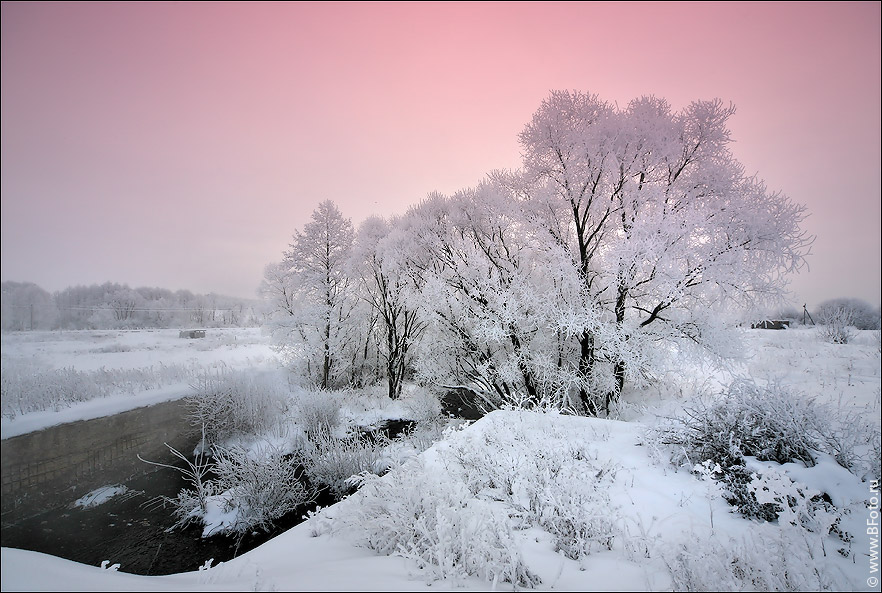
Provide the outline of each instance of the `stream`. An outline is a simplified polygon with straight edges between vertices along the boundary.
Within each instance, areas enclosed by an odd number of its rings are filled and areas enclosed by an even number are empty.
[[[172,496],[189,485],[177,471],[165,468],[149,474],[136,477],[124,483],[128,490],[95,506],[85,507],[70,504],[22,519],[11,525],[3,524],[1,545],[40,552],[98,567],[106,559],[110,565],[120,563],[119,571],[143,575],[162,575],[196,570],[211,558],[216,564],[233,558],[264,543],[274,536],[299,523],[305,510],[295,511],[279,520],[274,531],[270,533],[248,534],[241,539],[220,535],[202,539],[202,524],[195,523],[183,529],[167,530],[174,522],[171,507],[155,500],[159,495]]]

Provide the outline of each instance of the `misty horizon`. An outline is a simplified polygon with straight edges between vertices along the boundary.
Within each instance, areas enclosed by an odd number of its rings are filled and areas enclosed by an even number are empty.
[[[796,307],[845,296],[880,304],[880,159],[880,7],[878,3],[741,5],[546,3],[432,5],[422,4],[325,5],[2,3],[2,281],[31,281],[51,291],[112,280],[134,286],[162,286],[255,299],[265,266],[278,259],[319,202],[331,198],[356,226],[372,214],[401,215],[436,190],[448,196],[477,184],[491,171],[521,166],[517,138],[543,97],[555,88],[595,92],[622,106],[645,94],[667,99],[676,110],[692,101],[717,97],[737,108],[731,123],[734,153],[746,170],[809,209],[804,229],[817,238],[804,270],[790,277],[791,301]],[[668,31],[690,31],[675,38]]]

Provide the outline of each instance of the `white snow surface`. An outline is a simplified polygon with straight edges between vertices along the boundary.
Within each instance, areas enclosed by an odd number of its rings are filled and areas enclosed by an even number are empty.
[[[596,466],[613,468],[606,490],[617,535],[610,549],[600,547],[578,561],[555,551],[550,534],[538,525],[526,525],[515,533],[525,565],[542,580],[535,590],[585,591],[672,590],[677,551],[720,556],[722,551],[754,559],[773,552],[798,559],[804,552],[799,541],[788,541],[777,525],[748,520],[733,512],[712,484],[662,460],[646,438],[646,429],[664,415],[675,414],[698,387],[722,383],[735,370],[761,380],[778,380],[841,410],[870,414],[878,426],[880,405],[880,358],[877,338],[868,332],[850,345],[822,343],[813,329],[782,331],[754,331],[746,335],[750,356],[735,369],[671,368],[670,376],[653,388],[629,394],[616,419],[598,419],[520,411],[498,411],[446,437],[399,471],[424,472],[428,478],[452,482],[458,479],[449,453],[455,449],[498,454],[501,446],[512,459],[529,459],[539,442],[550,450],[576,448]],[[513,585],[466,576],[437,580],[412,560],[396,555],[384,556],[364,547],[358,529],[346,524],[346,517],[355,516],[366,498],[361,491],[257,548],[230,561],[214,565],[206,558],[205,570],[168,576],[139,576],[95,566],[88,566],[40,553],[2,547],[2,590],[137,591],[212,591],[265,590],[320,591],[510,590]],[[833,550],[842,542],[829,537],[825,557],[815,559],[834,590],[880,590],[868,585],[870,541],[864,528],[873,496],[870,485],[824,456],[812,469],[795,463],[777,467],[794,481],[827,493],[836,505],[848,510],[842,525],[856,536],[850,544],[857,553],[848,559]],[[238,367],[272,364],[271,352],[257,334],[251,334],[237,350],[221,344],[198,355],[192,343],[132,332],[119,338],[135,344],[155,344],[156,348],[140,348],[124,363],[134,365],[164,360],[164,347],[177,357],[195,356],[207,364],[216,359]],[[84,403],[56,412],[41,412],[3,420],[3,438],[59,423],[94,417],[185,394],[185,388],[175,395],[171,389]],[[77,346],[79,340],[38,342],[25,333],[3,341],[4,365],[8,356],[43,356],[59,365],[107,365],[99,356]]]
[[[98,488],[88,493],[75,501],[73,506],[82,507],[93,507],[102,504],[114,496],[125,494],[129,489],[123,485],[110,485]]]
[[[220,328],[206,330],[206,337],[199,339],[180,339],[178,329],[146,330],[82,330],[57,332],[41,331],[2,334],[2,364],[30,365],[37,369],[71,369],[84,372],[93,372],[102,370],[159,369],[176,365],[194,374],[222,369],[262,368],[277,365],[277,359],[261,329]],[[183,398],[192,392],[188,381],[118,393],[63,408],[29,413],[12,418],[0,418],[0,438],[5,439],[60,424],[109,416],[137,408]]]

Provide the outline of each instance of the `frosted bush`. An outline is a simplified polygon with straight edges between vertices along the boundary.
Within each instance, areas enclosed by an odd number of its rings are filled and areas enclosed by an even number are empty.
[[[366,472],[377,473],[387,469],[382,466],[383,450],[389,442],[385,439],[374,440],[358,433],[342,438],[336,438],[327,432],[318,432],[302,445],[301,453],[306,473],[311,483],[317,486],[326,488],[339,500],[356,488],[349,480],[353,476]]]
[[[214,373],[202,373],[192,387],[195,392],[185,400],[192,425],[203,427],[206,447],[216,444],[235,436],[263,434],[276,426],[288,408],[288,395],[276,376],[270,373],[260,373],[253,370],[238,371],[220,370]]]
[[[686,407],[684,415],[660,424],[654,436],[664,445],[673,446],[673,461],[690,467],[708,461],[719,465],[722,471],[721,480],[727,489],[726,498],[744,515],[770,521],[776,518],[775,507],[758,501],[749,488],[752,473],[747,469],[745,457],[750,456],[762,461],[773,461],[781,464],[798,461],[809,467],[814,465],[816,451],[831,452],[844,467],[852,457],[848,444],[836,430],[829,411],[816,404],[814,400],[778,384],[762,386],[746,379],[737,379],[718,399],[699,398]]]
[[[509,582],[517,586],[532,587],[539,584],[539,578],[528,571],[521,556],[514,526],[503,505],[471,497],[464,484],[446,479],[427,469],[419,458],[381,478],[366,474],[360,477],[362,487],[331,523],[332,530],[353,533],[359,543],[382,554],[394,554],[410,559],[431,578],[457,580],[469,575],[495,582]]]
[[[388,398],[382,389],[365,389],[333,393],[310,391],[299,391],[294,408],[296,420],[305,437],[300,446],[307,474],[312,483],[328,489],[338,499],[354,491],[354,486],[346,481],[351,477],[364,471],[380,473],[427,448],[441,436],[440,407],[435,396],[421,392],[411,392],[400,404]],[[345,426],[353,421],[343,418],[343,409],[347,417],[355,415],[364,422],[366,418],[376,419],[378,423],[390,414],[382,409],[391,405],[401,406],[417,420],[416,427],[392,441],[379,431],[368,435]]]
[[[682,416],[666,419],[653,433],[662,444],[674,446],[673,459],[678,464],[692,465],[709,460],[726,467],[742,464],[745,455],[755,456],[762,460],[772,460],[783,463],[799,459],[812,466],[814,462],[810,452],[819,443],[810,436],[816,433],[819,420],[812,401],[797,396],[781,386],[762,387],[748,380],[738,379],[717,399],[701,394],[687,405]]]
[[[427,389],[423,388],[406,394],[402,399],[403,405],[408,414],[408,418],[421,423],[427,422],[431,423],[438,419],[441,415],[442,411],[442,407],[436,394]]]
[[[853,327],[855,319],[853,310],[845,306],[840,305],[836,306],[831,306],[825,309],[821,318],[822,325],[819,329],[819,334],[825,341],[837,344],[847,344],[854,338],[856,334]]]
[[[850,298],[836,298],[824,302],[819,305],[815,314],[815,318],[819,324],[828,324],[832,319],[847,316],[848,324],[859,330],[872,330],[880,328],[880,312],[878,308],[874,308],[867,302],[860,299]]]
[[[417,454],[423,452],[442,439],[445,431],[451,423],[451,420],[440,417],[430,421],[418,421],[414,428],[396,439],[402,446],[409,447]]]
[[[234,511],[235,519],[223,530],[243,534],[259,528],[266,532],[271,530],[275,520],[300,507],[315,501],[315,492],[307,488],[301,480],[301,470],[296,456],[282,454],[278,449],[266,447],[252,453],[240,447],[223,448],[217,447],[214,456],[214,470],[217,475],[216,490],[222,492],[221,496],[225,503],[225,512]]]
[[[733,539],[722,541],[714,537],[700,537],[693,533],[693,538],[676,546],[660,548],[660,552],[669,570],[674,591],[832,591],[835,583],[826,570],[818,569],[819,563],[804,546],[794,545],[794,541],[774,526],[761,525],[741,541]]]
[[[555,548],[571,559],[578,560],[599,549],[611,550],[616,534],[613,507],[605,489],[609,484],[609,480],[603,477],[604,471],[576,459],[574,463],[563,465],[556,473],[547,473],[540,467],[541,479],[534,489],[536,495],[531,510],[535,514],[538,524],[554,536]]]
[[[485,432],[479,445],[462,438],[450,448],[459,468],[459,478],[475,496],[504,501],[526,522],[539,525],[553,535],[556,549],[571,559],[579,559],[598,549],[611,549],[617,531],[615,525],[617,514],[606,491],[615,473],[614,468],[605,466],[589,458],[577,445],[560,446],[562,441],[541,433],[536,435]],[[530,455],[523,455],[523,451],[530,451]]]
[[[170,504],[176,521],[167,531],[186,526],[192,522],[204,518],[208,508],[209,499],[216,495],[217,491],[215,482],[208,477],[213,470],[213,464],[207,455],[201,451],[197,452],[192,461],[176,449],[166,444],[171,454],[183,462],[184,466],[176,466],[144,459],[137,455],[138,459],[146,463],[175,470],[181,474],[191,487],[182,489],[176,497],[160,496],[157,500],[163,504]]]
[[[166,530],[171,531],[177,528],[183,528],[195,521],[201,521],[208,507],[208,498],[215,496],[213,481],[208,483],[210,490],[206,499],[200,499],[195,490],[183,488],[175,497],[164,497],[164,502],[172,507],[172,514],[175,519],[175,523]]]
[[[365,472],[353,480],[362,484],[361,489],[337,507],[337,511],[326,519],[324,530],[347,532],[362,544],[382,553],[408,557],[434,578],[454,579],[468,575],[529,587],[538,585],[540,580],[527,569],[519,551],[529,528],[538,527],[551,534],[556,550],[567,557],[578,560],[598,550],[610,550],[618,533],[618,510],[612,505],[608,493],[615,469],[590,457],[585,448],[567,441],[551,422],[536,431],[527,428],[535,424],[504,423],[497,427],[484,418],[483,430],[459,432],[451,428],[445,431],[445,440],[424,456],[412,459],[380,478]]]
[[[731,383],[722,397],[709,403],[700,398],[687,408],[674,437],[701,461],[710,459],[724,467],[740,460],[745,456],[754,456],[760,460],[784,463],[798,460],[811,467],[815,463],[812,451],[820,449],[823,435],[829,431],[828,422],[823,418],[824,411],[813,400],[780,384],[759,385],[750,380],[738,379]]]
[[[840,517],[840,511],[819,499],[820,493],[795,482],[781,472],[769,470],[762,476],[753,474],[748,488],[758,502],[772,508],[778,524],[757,525],[743,541],[721,540],[714,537],[702,537],[693,532],[693,539],[674,547],[665,546],[658,548],[670,571],[675,590],[696,591],[820,591],[833,589],[836,582],[832,575],[841,574],[834,565],[835,555],[827,552],[825,545]]]
[[[284,454],[274,447],[266,446],[250,451],[238,446],[227,448],[215,446],[210,454],[199,452],[192,461],[169,445],[170,452],[185,463],[183,467],[143,460],[154,465],[175,469],[181,473],[191,486],[182,490],[174,497],[161,496],[160,501],[171,506],[176,522],[169,530],[184,527],[195,521],[204,524],[203,537],[223,533],[245,534],[258,528],[268,532],[272,529],[275,520],[315,500],[315,491],[306,487],[301,480],[302,470],[297,456]]]
[[[752,474],[749,489],[760,504],[771,505],[774,509],[780,525],[799,528],[815,533],[818,537],[812,539],[821,543],[839,520],[839,512],[830,504],[822,500],[820,491],[810,489],[804,485],[795,482],[782,472],[768,469],[762,475]]]
[[[861,407],[856,409],[850,406],[846,408],[839,407],[834,414],[828,414],[836,421],[830,421],[828,429],[821,435],[823,442],[822,449],[834,457],[837,463],[865,480],[875,479],[880,473],[880,463],[882,459],[880,441],[881,435],[878,419],[878,407]]]
[[[336,401],[328,392],[302,390],[298,394],[295,405],[296,422],[301,428],[308,439],[316,439],[333,433],[340,423],[341,419],[341,411],[340,402]]]

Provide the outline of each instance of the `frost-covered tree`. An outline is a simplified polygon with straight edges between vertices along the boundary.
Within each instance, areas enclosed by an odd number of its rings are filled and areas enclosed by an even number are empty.
[[[396,227],[395,221],[389,222],[380,217],[370,217],[360,225],[354,247],[351,263],[353,276],[359,279],[359,293],[364,301],[370,305],[371,312],[362,318],[369,320],[367,331],[361,332],[364,337],[363,360],[368,361],[372,330],[376,328],[378,335],[374,346],[382,358],[387,380],[389,398],[396,399],[400,397],[405,375],[410,365],[413,347],[424,326],[419,317],[418,310],[411,288],[415,281],[407,269],[405,255],[407,244],[406,236]]]
[[[284,327],[283,346],[291,356],[305,362],[305,370],[323,388],[330,387],[334,376],[342,373],[345,359],[344,350],[351,327],[348,322],[353,305],[346,265],[354,238],[353,227],[349,219],[345,219],[333,202],[328,199],[319,204],[303,231],[297,230],[281,264],[267,267],[262,292],[269,295],[277,313],[282,313],[282,321],[277,320],[277,336]]]
[[[289,268],[284,261],[267,264],[264,269],[263,279],[258,289],[258,293],[263,299],[271,304],[273,313],[279,313],[285,316],[294,316],[296,312],[297,301],[296,290]]]
[[[138,313],[143,312],[144,301],[142,296],[136,291],[124,286],[107,295],[107,300],[113,319],[114,324],[120,327],[128,327],[135,324]]]
[[[524,406],[550,405],[560,407],[567,404],[567,393],[574,380],[568,323],[589,313],[582,305],[580,289],[571,263],[554,248],[540,243],[517,201],[508,188],[491,178],[474,189],[464,190],[449,198],[435,194],[426,199],[403,219],[409,226],[413,248],[409,265],[415,278],[421,308],[428,326],[420,347],[418,371],[423,378],[448,387],[465,387],[481,398],[488,409],[505,404]]]
[[[44,330],[52,328],[57,318],[57,309],[53,298],[49,293],[34,283],[6,281],[2,283],[2,331]]]
[[[591,307],[603,311],[609,324],[606,339],[599,343],[597,329],[589,326],[578,335],[580,372],[585,383],[579,394],[588,412],[605,411],[622,390],[626,376],[641,373],[642,350],[648,341],[677,340],[712,348],[722,345],[713,330],[714,312],[728,304],[754,304],[779,298],[784,289],[783,275],[801,268],[812,240],[800,228],[806,209],[778,193],[770,193],[761,181],[748,175],[729,150],[730,134],[726,123],[735,110],[718,100],[694,102],[680,112],[673,112],[665,101],[651,97],[637,99],[622,110],[593,95],[577,92],[552,92],[520,135],[524,155],[523,180],[512,184],[533,207],[535,222],[545,228],[549,240],[560,246],[574,262]]]
[[[827,325],[833,320],[842,321],[847,317],[851,325],[860,330],[869,330],[880,329],[880,313],[878,308],[874,309],[868,302],[855,298],[837,298],[824,301],[818,306],[814,317],[819,323]]]

